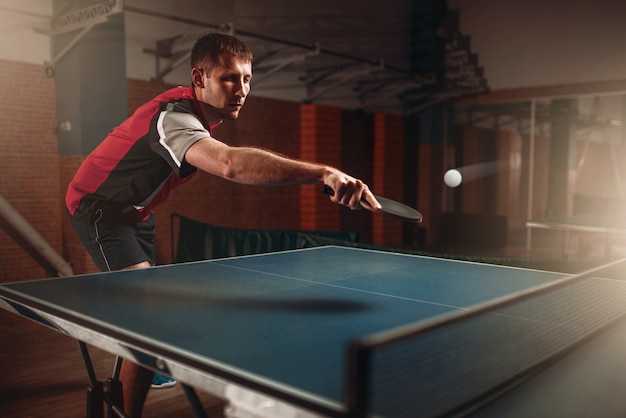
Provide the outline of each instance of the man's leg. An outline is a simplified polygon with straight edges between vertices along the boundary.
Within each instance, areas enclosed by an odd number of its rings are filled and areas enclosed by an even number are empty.
[[[132,418],[141,418],[143,408],[152,380],[153,372],[127,360],[123,360],[121,366],[119,379],[122,384],[122,388],[124,403],[124,409],[126,414]]]
[[[151,267],[154,260],[154,219],[152,215],[146,223],[111,223],[101,222],[103,212],[98,210],[97,217],[94,222],[86,223],[76,220],[70,215],[70,220],[79,237],[89,252],[98,268],[102,271],[109,271],[125,269],[137,269]],[[122,384],[122,388],[125,412],[132,418],[140,418],[145,400],[152,380],[153,372],[124,359],[121,366],[119,379]]]
[[[121,365],[119,379],[122,385],[122,389],[125,413],[132,418],[141,418],[143,407],[154,376],[154,372],[130,361],[124,359]],[[153,267],[154,259],[154,241],[155,233],[154,216],[152,213],[149,220],[145,222],[138,223],[133,226],[136,243],[139,245],[142,253],[146,256],[147,260],[124,268],[121,270],[138,269]]]

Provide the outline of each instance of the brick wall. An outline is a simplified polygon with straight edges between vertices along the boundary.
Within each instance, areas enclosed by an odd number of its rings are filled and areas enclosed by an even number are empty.
[[[341,155],[341,168],[348,173],[362,180],[368,185],[372,185],[373,171],[374,123],[374,116],[368,113],[343,110],[342,115],[341,128],[342,132]],[[340,211],[341,223],[341,229],[345,231],[358,231],[360,242],[372,243],[372,214],[365,210],[353,211],[342,207]]]
[[[337,167],[341,166],[341,109],[321,105],[309,104],[301,106],[301,129],[300,133],[301,149],[301,159],[318,162]],[[340,230],[340,206],[328,203],[328,198],[322,194],[319,186],[301,186],[302,191],[300,200],[301,212],[300,225],[302,229]]]
[[[404,179],[403,155],[404,147],[404,118],[400,116],[383,114],[375,114],[374,119],[374,174],[372,186],[375,193],[390,199],[403,201]],[[403,228],[403,221],[385,216],[375,216],[372,220],[372,240],[374,244],[386,246],[402,246]]]
[[[417,179],[417,202],[416,206],[425,219],[417,226],[425,230],[424,242],[419,244],[428,246],[437,244],[437,240],[439,235],[438,226],[438,222],[442,209],[442,191],[448,192],[442,188],[443,179],[442,170],[443,149],[441,145],[430,143],[424,143],[419,145],[417,158],[413,162],[414,166],[408,169],[414,172]]]
[[[46,77],[42,67],[37,65],[0,60],[0,154],[0,195],[61,255],[63,251],[60,224],[62,216],[62,205],[59,198],[60,190],[59,178],[60,174],[56,130],[55,89],[54,80]],[[46,268],[41,267],[34,258],[36,252],[19,245],[4,221],[0,221],[0,281],[4,282],[46,277],[48,273]]]

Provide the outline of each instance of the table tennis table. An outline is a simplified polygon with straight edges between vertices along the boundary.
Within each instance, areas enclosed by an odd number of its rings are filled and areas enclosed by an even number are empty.
[[[527,248],[530,249],[532,245],[532,229],[537,229],[558,230],[562,232],[562,244],[561,253],[564,258],[568,258],[572,234],[596,234],[601,235],[604,241],[604,254],[607,258],[611,256],[613,240],[615,236],[622,236],[626,235],[626,221],[622,215],[602,214],[578,214],[572,216],[548,218],[544,219],[530,220],[526,222],[526,226],[529,232],[527,236]]]
[[[559,273],[360,248],[331,246],[179,264],[144,269],[0,284],[0,306],[14,312],[86,343],[176,378],[191,394],[198,389],[226,400],[229,417],[410,417],[453,416],[496,417],[510,416],[520,403],[524,408],[585,408],[585,396],[573,396],[561,405],[546,405],[546,387],[590,393],[599,387],[623,416],[626,406],[623,396],[626,372],[622,343],[626,341],[626,326],[621,319],[626,311],[626,269],[621,260],[574,276]],[[585,373],[601,364],[617,376],[589,384],[588,377],[573,379],[558,372],[560,367]],[[548,383],[525,386],[555,369],[556,376],[542,378]],[[603,405],[593,404],[594,416],[610,416],[597,411]],[[620,354],[607,355],[607,344]],[[578,354],[589,361],[570,360]],[[599,340],[600,349],[588,349]],[[565,416],[552,409],[550,416]]]

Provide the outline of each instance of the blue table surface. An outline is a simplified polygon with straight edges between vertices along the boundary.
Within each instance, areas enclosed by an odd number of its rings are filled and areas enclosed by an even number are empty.
[[[62,311],[71,317],[113,331],[120,339],[128,335],[158,347],[189,355],[212,364],[216,362],[266,383],[284,386],[333,401],[342,402],[345,347],[349,341],[460,309],[563,277],[557,273],[418,256],[341,247],[323,247],[310,249],[158,267],[144,270],[105,273],[13,283],[0,286],[0,295],[15,294]]]

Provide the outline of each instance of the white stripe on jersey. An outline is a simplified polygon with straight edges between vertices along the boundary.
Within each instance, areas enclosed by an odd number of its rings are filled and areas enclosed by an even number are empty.
[[[157,128],[159,135],[159,141],[162,146],[167,150],[175,164],[180,168],[182,164],[180,160],[179,160],[174,152],[165,141],[166,135],[163,126],[163,121],[165,117],[168,112],[166,111],[162,111],[159,116],[157,123]]]

